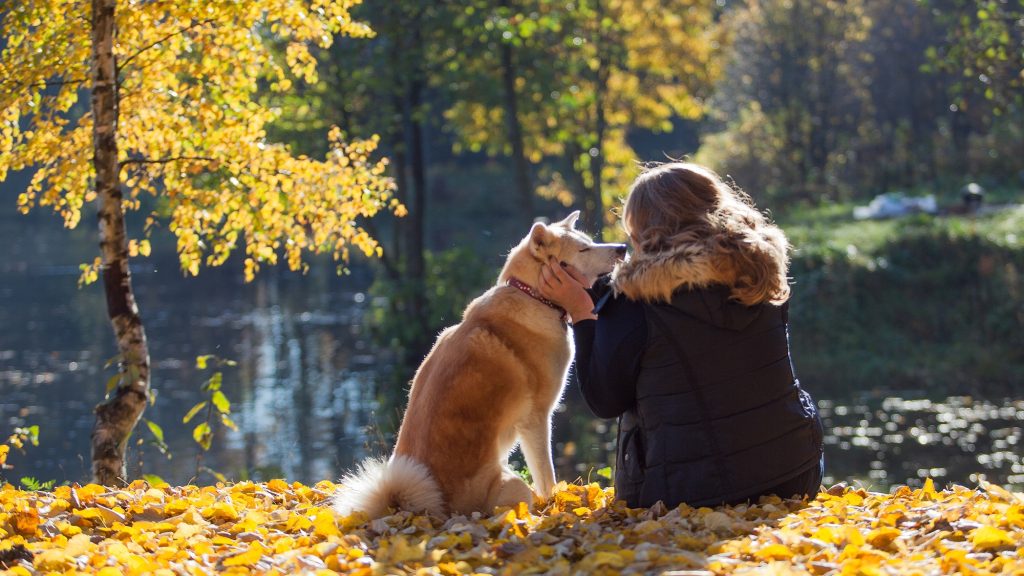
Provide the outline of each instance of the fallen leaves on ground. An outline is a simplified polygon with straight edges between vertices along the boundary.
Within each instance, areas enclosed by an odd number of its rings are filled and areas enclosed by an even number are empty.
[[[644,574],[668,572],[691,575],[734,574],[1024,574],[1024,496],[987,483],[975,490],[957,486],[937,492],[929,479],[921,489],[900,488],[888,495],[838,487],[808,502],[767,497],[757,504],[713,509],[692,507],[629,509],[598,485],[560,484],[554,498],[532,510],[524,504],[496,510],[494,514],[440,518],[401,513],[370,521],[358,514],[338,518],[326,504],[336,486],[328,481],[311,486],[275,480],[212,486],[152,487],[140,480],[119,491],[95,485],[58,487],[51,492],[25,492],[6,484],[0,490],[0,568],[13,575],[53,573],[134,574],[359,574]]]

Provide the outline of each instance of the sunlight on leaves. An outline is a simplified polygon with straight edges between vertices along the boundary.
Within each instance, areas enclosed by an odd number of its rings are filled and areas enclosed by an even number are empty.
[[[25,492],[7,484],[0,489],[0,558],[12,558],[8,567],[17,575],[73,570],[95,574],[194,573],[439,574],[503,573],[600,574],[647,574],[677,570],[700,574],[750,573],[777,574],[879,574],[1020,573],[1019,551],[1024,544],[1024,496],[984,482],[977,490],[954,486],[946,490],[898,488],[891,495],[846,488],[823,494],[809,502],[768,497],[755,504],[710,509],[693,507],[629,509],[598,485],[559,484],[552,500],[497,509],[491,514],[438,518],[402,512],[370,521],[364,515],[336,516],[327,505],[338,485],[325,481],[312,486],[278,480],[263,483],[243,482],[202,487],[136,481],[122,491],[94,485],[57,487],[45,492]]]

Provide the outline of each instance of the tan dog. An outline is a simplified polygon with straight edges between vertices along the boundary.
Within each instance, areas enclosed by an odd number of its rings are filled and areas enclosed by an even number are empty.
[[[579,211],[554,225],[534,224],[528,236],[512,250],[495,286],[469,304],[460,324],[444,329],[416,373],[394,453],[389,460],[371,460],[364,463],[356,474],[346,477],[334,499],[334,508],[340,515],[360,511],[377,518],[391,508],[436,514],[489,512],[496,506],[533,501],[533,491],[506,463],[510,452],[518,441],[540,496],[549,497],[556,482],[550,448],[551,416],[563,390],[573,351],[562,310],[536,293],[542,265],[552,258],[574,265],[591,283],[600,275],[608,273],[626,252],[623,244],[597,244],[574,227]]]

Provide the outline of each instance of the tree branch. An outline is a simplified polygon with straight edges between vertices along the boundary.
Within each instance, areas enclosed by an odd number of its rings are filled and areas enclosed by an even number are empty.
[[[0,86],[6,88],[9,86],[14,87],[6,92],[4,93],[13,94],[15,89],[36,88],[38,87],[45,88],[56,86],[75,84],[81,84],[89,81],[89,79],[82,78],[84,79],[73,79],[50,81],[45,81],[30,83],[18,83],[11,80],[0,81]]]
[[[180,161],[214,161],[215,159],[211,157],[199,156],[180,156],[176,157],[160,158],[155,159],[141,158],[129,158],[119,162],[122,167],[132,164],[163,164]]]
[[[142,53],[147,50],[173,37],[184,33],[198,26],[213,22],[214,18],[208,18],[210,19],[199,20],[180,30],[171,33],[141,48],[131,55],[126,58],[123,62],[119,62],[118,65],[119,70],[125,67],[134,59]]]

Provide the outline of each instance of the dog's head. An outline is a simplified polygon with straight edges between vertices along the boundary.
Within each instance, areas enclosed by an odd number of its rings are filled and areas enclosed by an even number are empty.
[[[530,252],[533,257],[541,262],[546,262],[551,258],[570,264],[580,271],[588,279],[588,288],[599,276],[611,272],[616,263],[624,258],[626,251],[625,244],[596,243],[587,235],[574,227],[580,213],[577,209],[562,221],[548,225],[536,222],[531,229],[528,239]]]

